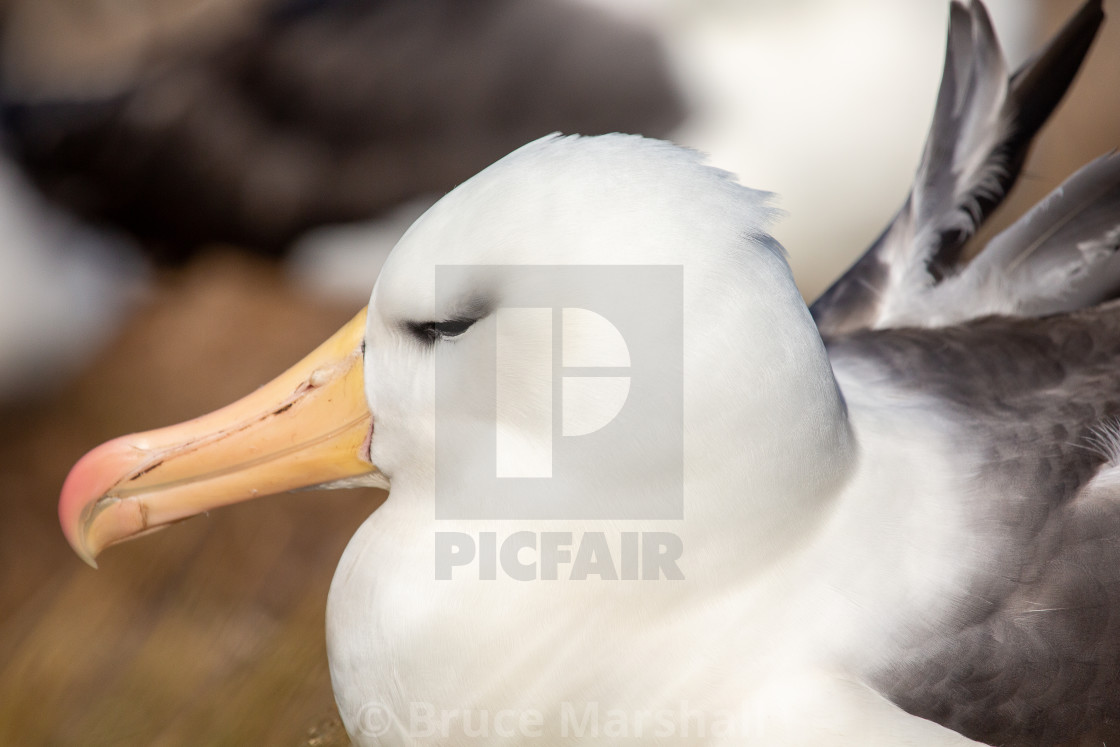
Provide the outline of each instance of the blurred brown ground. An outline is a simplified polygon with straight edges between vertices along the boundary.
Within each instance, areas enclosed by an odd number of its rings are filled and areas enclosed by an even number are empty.
[[[0,423],[0,734],[0,745],[195,745],[300,744],[310,729],[335,716],[324,645],[324,609],[329,580],[346,541],[385,494],[368,490],[307,492],[234,507],[105,552],[99,572],[82,565],[60,536],[55,508],[59,486],[71,464],[93,445],[117,435],[179,421],[210,410],[244,394],[295,362],[357,311],[310,301],[287,286],[275,265],[230,254],[208,255],[184,271],[162,275],[150,301],[81,378],[47,401],[4,411]]]

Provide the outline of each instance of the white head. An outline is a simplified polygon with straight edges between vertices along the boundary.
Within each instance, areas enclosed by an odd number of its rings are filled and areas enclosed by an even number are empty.
[[[456,467],[493,463],[494,430],[503,432],[506,446],[532,465],[553,445],[532,424],[551,421],[553,376],[546,360],[553,352],[554,328],[529,315],[500,312],[533,304],[531,299],[580,298],[596,275],[575,269],[609,266],[680,268],[680,294],[664,302],[681,306],[654,317],[647,326],[677,318],[679,325],[644,330],[654,341],[660,334],[677,360],[660,362],[666,369],[632,373],[683,379],[683,413],[644,407],[642,436],[629,433],[595,452],[581,472],[579,488],[609,495],[622,486],[611,481],[608,464],[627,476],[626,489],[639,491],[666,478],[662,467],[683,441],[688,480],[753,486],[782,496],[821,492],[843,476],[847,464],[805,463],[821,446],[847,446],[847,422],[821,341],[793,281],[782,249],[767,232],[776,211],[766,203],[769,195],[742,187],[727,173],[703,164],[699,154],[664,142],[623,135],[543,138],[515,151],[449,193],[411,227],[386,262],[371,299],[366,338],[367,395],[376,421],[371,457],[395,485],[416,478],[417,493],[430,494],[436,461],[432,447],[441,428],[463,425],[455,450]],[[618,343],[612,325],[575,315],[563,318],[563,358],[607,360]],[[629,383],[616,381],[622,393],[608,385],[564,388],[563,418],[608,421]],[[494,424],[494,346],[517,352],[503,357],[498,372],[506,397]],[[644,289],[611,278],[609,293],[639,298]],[[567,266],[574,271],[525,272],[526,266]],[[669,437],[683,428],[683,439]]]

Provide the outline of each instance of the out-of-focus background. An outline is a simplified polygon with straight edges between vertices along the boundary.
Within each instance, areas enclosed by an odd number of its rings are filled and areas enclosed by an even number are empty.
[[[238,398],[294,362],[363,306],[386,252],[415,216],[446,190],[518,145],[549,132],[638,132],[698,147],[749,185],[777,192],[788,215],[778,230],[807,299],[816,296],[875,236],[903,200],[920,153],[941,70],[948,3],[942,0],[478,0],[0,0],[0,745],[346,744],[334,712],[322,634],[327,586],[346,540],[385,496],[375,491],[300,493],[231,508],[106,552],[96,573],[71,553],[57,526],[55,507],[62,478],[82,453],[110,437],[183,420]],[[1106,26],[1073,90],[1041,137],[1013,199],[995,218],[1004,225],[1089,159],[1120,145],[1120,21]],[[1021,61],[1076,8],[1074,0],[991,0],[989,7],[1013,65]],[[1120,0],[1105,0],[1106,12],[1120,17]]]

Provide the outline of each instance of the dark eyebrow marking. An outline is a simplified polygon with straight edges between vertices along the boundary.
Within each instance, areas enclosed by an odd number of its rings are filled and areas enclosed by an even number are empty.
[[[438,340],[456,337],[466,332],[474,324],[492,313],[492,303],[483,297],[474,297],[459,306],[459,310],[446,319],[421,322],[415,321],[407,321],[402,324],[408,332],[426,344],[432,344]]]
[[[445,321],[415,322],[408,322],[406,326],[412,334],[420,338],[427,343],[433,343],[440,339],[456,337],[465,333],[478,319],[456,317]]]

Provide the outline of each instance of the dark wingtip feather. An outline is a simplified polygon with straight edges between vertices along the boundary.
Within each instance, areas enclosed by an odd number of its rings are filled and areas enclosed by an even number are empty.
[[[1102,0],[1087,0],[1046,48],[1023,64],[1011,77],[1009,97],[1016,112],[1014,136],[1008,141],[1007,150],[1014,157],[1009,164],[1008,186],[1014,182],[1021,168],[1031,141],[1066,94],[1081,66],[1104,20]]]
[[[1070,86],[1104,20],[1102,0],[1088,0],[1066,24],[1046,48],[1023,64],[1011,78],[1011,97],[1018,103],[1020,123],[1023,128],[1037,130],[1044,123]]]
[[[1001,178],[1006,158],[1000,146],[985,155],[984,166],[971,174],[959,164],[961,147],[978,134],[969,126],[970,110],[981,111],[997,103],[1004,109],[1009,104],[990,88],[995,75],[1003,83],[1005,61],[990,17],[983,3],[975,2],[968,6],[963,17],[950,15],[949,47],[946,52],[946,68],[959,69],[957,80],[943,78],[930,131],[915,186],[929,186],[934,193],[947,188],[952,191],[948,197],[937,193],[932,200],[923,198],[916,206],[917,235],[924,226],[934,226],[954,210],[962,210],[968,213],[967,227],[954,223],[941,227],[936,245],[927,247],[915,246],[913,254],[926,248],[925,268],[936,284],[953,273],[965,245],[979,226],[1006,194],[1006,184]],[[961,176],[976,180],[962,196],[959,192]],[[963,41],[954,41],[964,35]],[[947,90],[951,96],[942,96]]]
[[[924,292],[959,271],[960,259],[971,236],[1003,200],[1018,177],[1033,139],[1069,89],[1103,21],[1102,0],[1087,0],[1046,47],[1008,78],[1006,96],[984,85],[984,73],[1004,64],[988,15],[979,0],[966,5],[952,1],[945,64],[932,125],[913,191],[890,225],[857,262],[812,305],[811,310],[823,335],[837,335],[876,325],[885,307],[907,305],[904,296]],[[993,145],[972,145],[986,150],[962,152],[962,108],[998,106],[1006,128]],[[982,166],[966,170],[962,165],[982,154]]]
[[[1012,115],[1008,134],[987,158],[991,162],[1000,162],[1003,167],[994,174],[998,189],[975,194],[975,227],[979,227],[1003,201],[1017,180],[1034,138],[1064,97],[1081,67],[1104,19],[1102,0],[1087,0],[1042,50],[1031,57],[1009,78],[1009,89],[1004,109]],[[936,282],[955,272],[970,235],[945,237],[944,243],[929,256],[927,266]],[[990,16],[981,2],[971,4],[971,19],[975,34],[983,42],[976,45],[976,55],[1000,54]],[[931,141],[936,133],[931,129]]]

